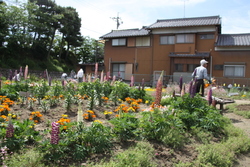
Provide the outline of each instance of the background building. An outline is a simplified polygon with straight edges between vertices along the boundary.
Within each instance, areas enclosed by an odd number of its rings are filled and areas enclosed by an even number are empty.
[[[191,80],[191,74],[198,65],[201,59],[205,59],[209,62],[208,69],[209,76],[216,78],[218,84],[229,83],[233,84],[250,85],[250,73],[248,72],[250,68],[250,34],[221,34],[221,18],[218,16],[209,16],[207,17],[199,17],[174,19],[158,20],[151,25],[143,27],[140,29],[114,30],[100,37],[105,40],[104,55],[104,66],[105,72],[110,71],[111,75],[119,75],[124,79],[129,81],[133,74],[136,82],[141,82],[142,78],[150,84],[155,85],[161,71],[164,71],[164,81],[166,84],[170,82],[178,82],[181,75],[186,83]]]

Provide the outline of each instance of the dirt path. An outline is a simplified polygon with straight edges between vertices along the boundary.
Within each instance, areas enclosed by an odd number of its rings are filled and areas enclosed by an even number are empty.
[[[233,125],[239,128],[244,130],[245,132],[249,137],[250,139],[250,119],[247,119],[241,116],[237,115],[233,113],[223,113],[224,116],[227,117],[232,120]],[[238,164],[235,164],[234,167],[250,167],[250,153],[246,154],[248,155],[242,155],[238,157]],[[238,104],[250,104],[250,101],[248,100],[235,100],[235,103]]]

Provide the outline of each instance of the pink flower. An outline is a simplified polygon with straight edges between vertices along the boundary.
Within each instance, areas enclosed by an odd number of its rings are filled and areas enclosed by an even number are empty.
[[[158,80],[156,88],[155,103],[156,106],[159,106],[161,101],[162,93],[163,79],[163,70]]]
[[[51,138],[51,142],[49,143],[54,144],[58,144],[59,140],[59,136],[60,132],[59,127],[60,124],[56,122],[53,122],[52,125]]]

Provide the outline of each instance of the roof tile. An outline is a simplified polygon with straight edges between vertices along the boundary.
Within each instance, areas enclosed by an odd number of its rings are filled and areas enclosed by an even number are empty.
[[[100,37],[101,38],[107,38],[122,37],[140,36],[150,35],[149,34],[149,30],[147,30],[144,28],[140,29],[135,29],[119,30],[113,30],[109,33]]]
[[[220,34],[218,37],[218,39],[215,45],[218,46],[250,46],[250,34]]]
[[[171,19],[157,20],[157,22],[147,27],[149,29],[160,28],[177,27],[197,26],[217,25],[220,25],[221,23],[221,18],[218,16],[209,16],[205,17],[197,17],[189,18]]]

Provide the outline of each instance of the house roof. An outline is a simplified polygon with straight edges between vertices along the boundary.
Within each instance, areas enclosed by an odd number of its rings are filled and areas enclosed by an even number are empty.
[[[215,45],[216,46],[250,46],[250,35],[249,33],[247,34],[220,34],[218,37],[218,39]]]
[[[157,20],[157,22],[147,27],[149,29],[161,28],[178,27],[198,26],[218,25],[221,25],[221,18],[218,16],[208,16],[206,17],[201,17],[185,18],[171,19]]]
[[[123,37],[141,36],[149,35],[149,30],[146,30],[144,26],[142,29],[133,29],[117,30],[113,30],[109,33],[107,33],[107,34],[100,37],[100,38],[104,39],[105,38]]]

